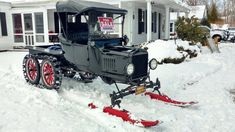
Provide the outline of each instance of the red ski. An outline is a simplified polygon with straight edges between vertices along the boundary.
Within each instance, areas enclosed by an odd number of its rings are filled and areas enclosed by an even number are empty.
[[[118,110],[111,107],[104,107],[103,110],[104,113],[108,113],[110,115],[115,116],[120,118],[124,121],[128,122],[134,125],[146,127],[150,127],[155,126],[161,123],[159,120],[153,121],[142,120],[142,119],[140,120],[132,119],[130,115],[130,112],[129,112],[125,110]],[[96,106],[92,103],[91,102],[88,106],[92,109],[95,109],[99,107]]]
[[[175,106],[183,107],[187,107],[193,105],[193,104],[197,104],[199,102],[194,101],[188,102],[177,101],[170,98],[166,95],[162,94],[162,95],[150,92],[147,92],[144,94],[150,96],[151,99],[160,100],[158,101],[163,101],[164,103],[171,104]]]

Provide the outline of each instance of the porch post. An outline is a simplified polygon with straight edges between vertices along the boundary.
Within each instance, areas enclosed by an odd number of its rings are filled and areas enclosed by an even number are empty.
[[[169,6],[165,6],[166,10],[166,14],[165,27],[165,39],[169,39],[169,31],[170,17],[170,10]]]
[[[49,44],[49,40],[48,31],[48,11],[46,8],[43,12],[44,28],[44,35],[45,41],[44,39],[45,44]]]
[[[151,0],[147,0],[147,41],[153,40],[152,39],[152,7],[151,3],[152,1]]]

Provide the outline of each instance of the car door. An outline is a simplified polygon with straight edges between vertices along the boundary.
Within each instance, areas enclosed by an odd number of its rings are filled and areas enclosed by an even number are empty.
[[[82,44],[74,43],[73,45],[74,49],[73,49],[75,64],[78,66],[87,66],[89,65],[88,50],[88,45],[86,44]]]
[[[72,43],[71,45],[71,41],[66,40],[64,37],[60,36],[58,36],[61,43],[61,45],[63,49],[63,50],[65,53],[64,54],[64,58],[65,56],[66,60],[70,61],[69,62],[74,64],[74,59],[73,48],[74,50]]]

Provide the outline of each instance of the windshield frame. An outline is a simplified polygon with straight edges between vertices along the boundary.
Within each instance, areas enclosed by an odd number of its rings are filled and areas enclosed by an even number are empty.
[[[88,30],[89,28],[88,34],[89,32],[89,36],[88,40],[90,41],[110,39],[119,39],[123,37],[124,33],[124,28],[125,14],[117,13],[107,12],[95,11],[91,11],[88,13],[89,19],[87,20],[88,26],[89,24]],[[119,30],[118,34],[115,34],[115,31],[114,33],[110,32],[104,32],[100,30],[99,32],[102,34],[94,34],[95,30],[96,32],[95,28],[99,29],[99,24],[98,17],[102,17],[106,18],[111,17],[107,15],[117,15],[116,17],[112,17],[114,22],[117,19],[121,19],[119,23],[113,23],[115,26],[115,24],[118,25]],[[116,35],[119,37],[111,37],[111,35]],[[99,36],[95,37],[94,35],[100,35],[100,38]],[[107,16],[103,15],[106,14]],[[119,27],[120,25],[121,27],[121,28]]]

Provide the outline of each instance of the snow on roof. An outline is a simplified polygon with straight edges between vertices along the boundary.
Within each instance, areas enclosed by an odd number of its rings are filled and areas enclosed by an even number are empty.
[[[204,18],[204,14],[206,10],[206,6],[204,5],[200,5],[196,6],[190,6],[191,10],[189,14],[189,17],[195,16],[196,17],[199,19],[203,19]]]
[[[7,1],[6,1],[0,0],[0,4],[11,4]]]
[[[177,12],[171,12],[170,15],[170,20],[172,21],[176,21],[178,18],[179,17],[185,16],[185,13],[184,12],[180,12],[178,15]]]
[[[188,8],[190,8],[187,3],[182,1],[183,0],[174,0],[176,3]]]
[[[192,6],[188,7],[190,8],[190,11],[188,15],[189,18],[193,16],[194,16],[201,20],[203,17],[204,19],[204,14],[206,10],[206,6],[204,5],[201,5],[197,6]],[[171,12],[170,15],[170,20],[175,21],[176,21],[178,17],[177,12]],[[185,16],[185,13],[184,12],[180,12],[179,15],[179,17]]]

